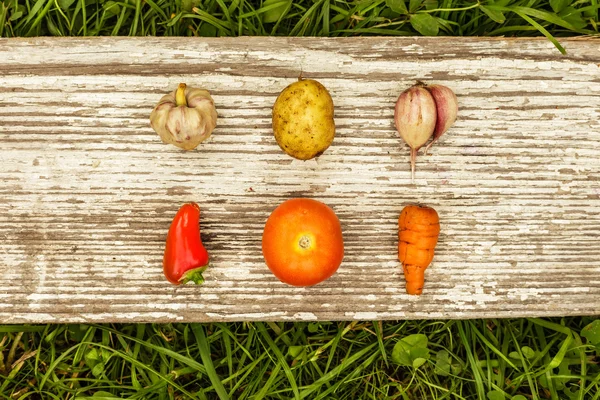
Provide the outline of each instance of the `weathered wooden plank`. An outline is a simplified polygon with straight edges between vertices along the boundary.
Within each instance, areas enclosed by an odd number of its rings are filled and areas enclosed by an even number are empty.
[[[321,39],[307,38],[132,38],[0,39],[0,322],[169,321],[457,318],[600,314],[600,40],[562,40],[569,54],[562,57],[547,40],[528,39],[384,38]],[[269,213],[283,200],[300,195],[320,199],[333,207],[341,219],[346,247],[345,260],[334,278],[312,288],[293,288],[276,281],[264,264],[260,249],[262,227]],[[300,72],[325,84],[334,98],[337,135],[333,145],[320,158],[302,163],[281,153],[271,134],[270,109],[279,91],[294,80]],[[428,156],[419,158],[416,184],[411,184],[407,149],[395,131],[392,118],[396,96],[418,79],[446,84],[456,91],[460,104],[459,120]],[[210,140],[191,153],[162,144],[147,122],[149,113],[161,95],[181,81],[210,89],[219,111],[218,126]],[[213,260],[204,286],[171,287],[162,276],[161,262],[165,233],[177,208],[187,200],[201,203],[203,236]],[[405,295],[402,271],[396,257],[398,213],[410,201],[433,205],[441,215],[442,231],[433,264],[427,269],[425,294],[417,298]]]

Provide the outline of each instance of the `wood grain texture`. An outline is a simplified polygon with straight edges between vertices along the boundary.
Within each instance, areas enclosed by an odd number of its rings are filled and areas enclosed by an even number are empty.
[[[514,317],[600,314],[600,40],[561,40],[569,53],[564,57],[546,40],[450,38],[237,38],[143,38],[49,39],[0,39],[0,323],[45,322],[299,320]],[[281,201],[293,197],[313,197],[330,205],[341,219],[346,249],[344,262],[332,279],[311,288],[294,288],[280,283],[264,266],[260,246],[263,223]],[[271,133],[271,108],[278,93],[301,73],[325,84],[334,99],[337,134],[332,146],[318,159],[304,162],[291,159],[279,149]],[[416,184],[410,182],[409,151],[393,127],[393,108],[397,96],[417,79],[447,85],[457,92],[460,108],[458,121],[427,155],[418,157]],[[180,82],[212,91],[220,117],[212,138],[190,153],[162,143],[149,125],[148,117],[156,101]],[[203,286],[171,286],[162,276],[162,256],[165,236],[175,211],[187,200],[201,203],[203,238],[213,260]],[[427,271],[424,293],[420,298],[406,295],[401,267],[397,259],[397,219],[402,206],[416,201],[435,207],[441,218],[442,230],[434,261]]]

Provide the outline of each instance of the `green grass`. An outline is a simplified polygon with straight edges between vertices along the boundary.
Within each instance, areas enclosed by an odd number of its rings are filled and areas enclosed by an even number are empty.
[[[514,319],[500,320],[285,323],[62,325],[30,326],[0,326],[0,399],[253,399],[516,399],[559,399],[600,400],[600,320],[586,317],[555,319]],[[477,2],[448,0],[310,1],[267,0],[263,2],[212,0],[203,1],[135,0],[119,1],[87,0],[0,0],[0,37],[48,35],[55,36],[136,35],[203,36],[273,35],[300,36],[412,35],[481,36],[547,36],[560,49],[560,37],[598,34],[599,0],[502,0]]]
[[[0,326],[0,398],[5,399],[187,399],[439,399],[600,399],[600,319],[580,317],[559,319],[520,319],[498,320],[289,323],[247,323]]]
[[[250,1],[242,0],[130,0],[124,1],[100,0],[0,0],[0,37],[45,35],[58,36],[135,35],[201,36],[277,35],[294,36],[414,35],[479,36],[525,36],[544,35],[557,44],[555,37],[578,35],[598,35],[599,0],[483,0],[478,2],[469,0],[368,0],[364,1],[330,0],[299,1],[283,0]]]

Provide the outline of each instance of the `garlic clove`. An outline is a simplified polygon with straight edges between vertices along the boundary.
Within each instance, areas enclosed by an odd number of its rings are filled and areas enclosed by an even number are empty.
[[[436,106],[433,97],[425,88],[418,86],[414,86],[404,91],[400,96],[396,104],[394,119],[397,130],[404,141],[412,148],[418,149],[425,144],[432,135],[435,127],[437,117]]]
[[[454,92],[449,88],[442,85],[435,84],[426,86],[426,88],[432,96],[436,104],[437,116],[436,124],[431,142],[426,146],[425,154],[433,144],[453,125],[456,120],[458,111],[458,101]]]
[[[394,118],[396,128],[403,140],[408,144],[411,149],[411,175],[414,183],[416,156],[418,149],[424,145],[433,134],[436,125],[437,115],[436,105],[433,97],[428,90],[424,88],[422,84],[417,84],[401,93],[396,103]]]

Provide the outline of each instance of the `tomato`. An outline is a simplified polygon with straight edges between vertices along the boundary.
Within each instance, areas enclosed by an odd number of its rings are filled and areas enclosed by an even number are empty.
[[[182,206],[175,216],[168,231],[163,260],[163,268],[164,274],[168,281],[174,284],[184,284],[191,281],[197,284],[201,284],[205,281],[201,273],[208,267],[209,261],[209,256],[201,241],[199,221],[200,219],[200,207],[195,203],[187,203]]]
[[[262,240],[262,251],[267,266],[278,279],[285,283],[296,286],[310,286],[326,280],[336,272],[342,261],[344,253],[343,237],[340,222],[333,210],[323,203],[315,200],[298,198],[285,201],[274,210],[267,220],[264,229]]]

